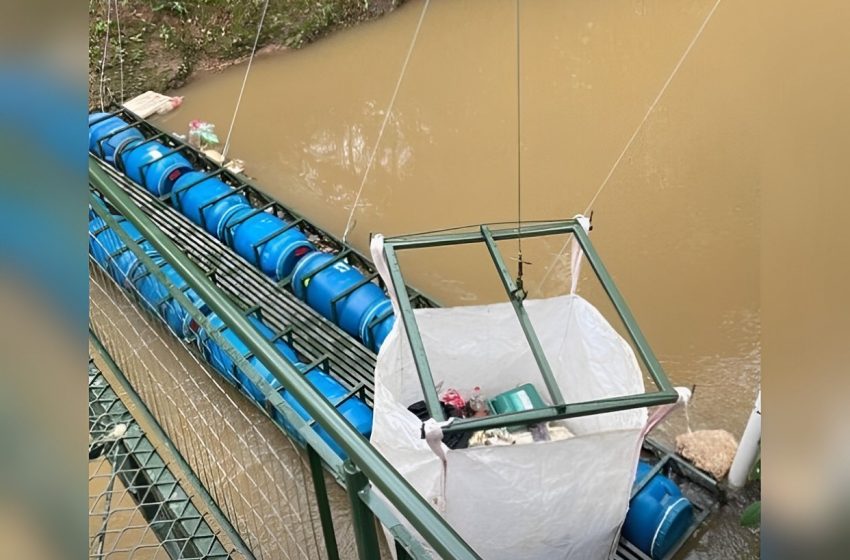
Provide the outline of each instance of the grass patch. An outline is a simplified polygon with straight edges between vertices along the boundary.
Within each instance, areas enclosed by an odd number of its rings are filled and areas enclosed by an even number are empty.
[[[264,0],[117,0],[121,30],[119,51],[119,36],[115,5],[111,0],[101,0],[89,6],[89,107],[99,107],[102,96],[104,105],[120,100],[122,59],[124,98],[130,98],[149,89],[166,91],[180,86],[197,70],[221,67],[250,55]],[[377,17],[395,8],[402,0],[269,0],[270,4],[259,40],[259,48],[272,45],[292,48],[301,48],[334,30]]]

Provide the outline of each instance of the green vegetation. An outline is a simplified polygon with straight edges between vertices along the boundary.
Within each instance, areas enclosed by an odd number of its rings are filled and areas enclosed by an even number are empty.
[[[264,0],[117,0],[117,13],[114,0],[96,0],[89,7],[89,106],[99,105],[102,89],[104,105],[118,99],[121,91],[121,61],[123,57],[123,87],[125,99],[147,90],[165,91],[181,86],[194,71],[224,67],[249,55],[254,41]],[[299,48],[334,30],[377,17],[391,10],[404,0],[270,0],[258,47]]]
[[[740,521],[742,526],[754,528],[756,527],[760,527],[761,515],[761,501],[759,500],[754,502],[744,509]],[[753,467],[753,469],[749,476],[749,481],[756,481],[760,482],[761,476],[761,459],[759,458]]]

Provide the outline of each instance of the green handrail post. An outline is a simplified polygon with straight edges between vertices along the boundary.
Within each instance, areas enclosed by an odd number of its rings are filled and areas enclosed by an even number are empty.
[[[384,526],[395,541],[396,550],[403,550],[404,554],[399,554],[398,558],[409,558],[417,560],[432,560],[433,557],[423,544],[421,540],[411,534],[409,530],[401,523],[396,515],[389,507],[385,499],[377,495],[370,486],[360,491],[360,498],[369,508],[378,520]]]
[[[396,555],[397,560],[412,560],[412,558],[405,548],[399,541],[395,541],[395,545]]]
[[[324,470],[320,456],[312,447],[308,445],[307,450],[309,462],[317,503],[328,560],[339,560],[339,554],[335,535],[335,531],[324,476]]]
[[[361,492],[368,488],[368,481],[364,474],[351,461],[346,461],[343,466],[346,482],[346,487],[352,509],[352,520],[359,560],[380,560],[380,550],[374,516],[361,497]]]
[[[457,533],[369,442],[351,426],[345,418],[270,344],[242,314],[241,310],[223,295],[195,264],[142,212],[100,166],[97,158],[89,157],[89,181],[127,219],[134,225],[195,291],[214,313],[220,317],[305,409],[328,433],[365,475],[441,556],[461,560],[481,560],[479,556]]]

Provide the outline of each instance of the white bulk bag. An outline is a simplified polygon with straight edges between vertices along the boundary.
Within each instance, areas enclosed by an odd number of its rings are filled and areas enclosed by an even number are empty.
[[[375,374],[374,424],[370,441],[485,560],[556,559],[594,560],[608,558],[625,517],[647,416],[645,407],[562,421],[576,437],[558,441],[452,450],[442,445],[446,465],[421,437],[422,422],[406,408],[423,398],[420,381],[400,318],[379,352]],[[466,395],[478,385],[488,398],[530,381],[547,404],[551,404],[544,382],[510,303],[480,306],[414,310],[435,382]],[[642,375],[631,348],[592,305],[576,294],[524,303],[566,402],[576,402],[645,392]],[[389,286],[381,237],[373,239],[372,255]]]

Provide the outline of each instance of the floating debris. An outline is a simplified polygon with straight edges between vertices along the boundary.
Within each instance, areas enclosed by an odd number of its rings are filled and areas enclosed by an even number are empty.
[[[142,118],[146,118],[155,114],[164,114],[180,106],[183,101],[183,96],[170,97],[150,90],[133,98],[123,104],[125,108]]]
[[[729,470],[738,447],[738,443],[732,434],[725,430],[700,430],[679,435],[676,438],[677,452],[687,459],[693,462],[695,466],[709,473],[717,480],[721,480]]]

